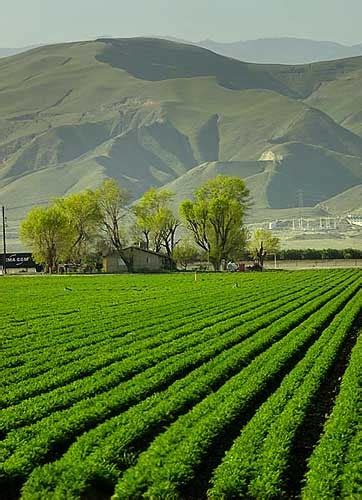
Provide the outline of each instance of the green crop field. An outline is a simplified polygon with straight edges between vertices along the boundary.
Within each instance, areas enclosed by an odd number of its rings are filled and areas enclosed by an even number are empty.
[[[309,499],[362,498],[360,467],[361,460],[360,389],[361,339],[362,275],[359,270],[308,271],[237,274],[198,274],[196,282],[193,274],[99,276],[9,277],[0,279],[1,347],[0,440],[0,499],[150,499],[304,498]]]

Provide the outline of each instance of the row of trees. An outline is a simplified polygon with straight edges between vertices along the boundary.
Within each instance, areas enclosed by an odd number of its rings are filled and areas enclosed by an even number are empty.
[[[88,190],[61,198],[56,199],[46,207],[36,207],[30,211],[20,227],[20,236],[23,243],[31,248],[35,261],[45,266],[48,272],[54,272],[60,263],[64,262],[78,264],[84,263],[95,254],[103,251],[107,248],[113,248],[121,254],[124,247],[124,236],[122,220],[126,213],[125,209],[130,199],[128,192],[119,187],[115,180],[106,179],[98,190]]]
[[[357,249],[350,248],[338,249],[332,249],[328,248],[324,249],[310,249],[285,249],[280,251],[277,255],[278,259],[283,260],[301,260],[308,259],[312,260],[335,259],[362,259],[362,251]]]
[[[74,194],[55,200],[47,206],[32,209],[21,225],[21,240],[30,247],[36,261],[45,265],[49,272],[55,271],[60,262],[79,264],[86,263],[90,257],[114,249],[122,258],[130,271],[130,264],[124,251],[129,241],[141,243],[144,248],[163,253],[185,265],[190,261],[198,259],[211,262],[215,270],[219,270],[222,262],[239,259],[243,256],[247,245],[261,266],[268,251],[278,251],[278,241],[266,230],[257,230],[249,240],[244,223],[245,214],[250,205],[249,192],[242,180],[235,177],[219,176],[208,181],[194,192],[194,200],[184,200],[179,207],[179,216],[175,216],[172,206],[174,194],[167,190],[151,188],[143,195],[137,203],[130,204],[130,194],[120,187],[115,180],[108,179],[97,189]]]

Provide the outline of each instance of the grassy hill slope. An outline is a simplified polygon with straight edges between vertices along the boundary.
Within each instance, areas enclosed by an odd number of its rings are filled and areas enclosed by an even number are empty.
[[[115,177],[137,197],[150,186],[175,185],[181,196],[206,178],[220,172],[233,172],[247,179],[254,194],[255,206],[261,209],[297,207],[297,192],[302,189],[305,204],[315,204],[361,183],[362,141],[362,100],[360,104],[362,57],[297,66],[251,64],[224,57],[199,47],[162,40],[140,38],[136,39],[107,39],[42,47],[0,61],[0,198],[10,207],[25,206],[89,186],[98,185],[106,175]],[[349,88],[356,96],[356,105],[344,91]]]
[[[227,162],[216,162],[206,163],[194,168],[166,186],[176,193],[176,200],[190,198],[197,187],[207,180],[220,174],[237,176],[245,180],[251,192],[254,208],[273,209],[281,209],[297,207],[301,202],[305,207],[312,206],[337,194],[341,191],[360,184],[362,180],[361,158],[342,154],[317,146],[293,142],[273,147],[263,155],[261,161]]]
[[[327,210],[332,214],[350,214],[362,215],[362,183],[349,189],[327,200],[320,204],[320,208]]]

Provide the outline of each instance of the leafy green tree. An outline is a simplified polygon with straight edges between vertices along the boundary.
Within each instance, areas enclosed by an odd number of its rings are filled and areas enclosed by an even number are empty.
[[[63,211],[67,219],[70,231],[73,236],[69,250],[68,260],[80,263],[87,255],[90,251],[90,246],[96,238],[100,223],[102,219],[102,214],[98,202],[97,195],[94,191],[88,190],[83,192],[70,195],[55,202],[59,209]]]
[[[130,193],[126,190],[120,187],[116,180],[112,179],[106,179],[100,187],[96,191],[97,202],[100,213],[100,227],[104,234],[107,244],[118,253],[125,263],[129,271],[132,271],[132,263],[123,252],[126,245],[126,238],[124,229],[125,219],[129,212],[128,207],[130,200]]]
[[[170,204],[174,196],[173,193],[165,189],[158,190],[154,188],[150,188],[140,199],[137,204],[133,207],[133,211],[136,217],[136,232],[141,234],[147,249],[152,249],[159,253],[163,248],[170,258],[177,243],[176,237],[176,233],[179,223],[172,211]]]
[[[278,253],[280,249],[280,242],[279,238],[275,237],[270,230],[259,228],[252,233],[250,238],[248,242],[248,247],[250,252],[257,261],[262,269],[264,265],[264,260],[267,255],[270,254]]]
[[[52,272],[56,271],[58,263],[68,254],[73,240],[74,240],[75,234],[69,226],[69,222],[66,215],[60,206],[53,204],[47,207],[38,207],[31,210],[20,226],[20,236],[23,243],[30,247],[34,258],[36,262],[45,266],[47,272]]]
[[[215,270],[219,270],[222,260],[226,261],[231,258],[237,258],[245,245],[246,233],[244,226],[244,217],[249,204],[249,192],[245,185],[244,181],[236,177],[220,175],[208,181],[195,192],[195,201],[185,200],[180,207],[181,216],[185,222],[187,227],[191,232],[197,245],[208,254]]]

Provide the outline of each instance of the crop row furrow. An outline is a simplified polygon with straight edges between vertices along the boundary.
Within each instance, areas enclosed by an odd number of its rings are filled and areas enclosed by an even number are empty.
[[[47,352],[53,347],[55,350],[59,343],[63,344],[68,341],[73,342],[77,339],[82,342],[93,333],[92,328],[96,328],[98,336],[117,328],[129,329],[139,322],[139,317],[145,310],[149,311],[149,319],[143,320],[146,325],[153,326],[161,320],[167,321],[167,319],[181,309],[180,316],[182,316],[183,305],[187,303],[191,313],[194,309],[197,313],[197,305],[207,307],[204,296],[201,295],[194,298],[193,304],[189,305],[189,298],[185,298],[179,297],[171,301],[169,300],[161,302],[156,305],[154,310],[148,308],[147,300],[143,302],[143,310],[136,309],[128,312],[122,305],[122,313],[121,317],[112,317],[102,309],[99,305],[92,310],[92,314],[87,314],[87,311],[80,311],[81,317],[77,323],[68,323],[67,328],[64,328],[65,332],[52,333],[51,337],[49,337],[49,324],[43,335],[37,330],[35,330],[36,342],[28,343],[28,339],[23,339],[16,340],[15,345],[8,346],[6,350],[7,356],[7,363],[11,362],[11,356],[18,358],[24,359],[32,353],[36,355],[41,351]],[[213,305],[213,299],[217,297],[212,294],[208,298],[209,304]],[[24,353],[24,342],[27,342],[27,349]],[[102,318],[102,323],[99,322],[99,318]],[[94,309],[96,309],[96,317],[94,314]],[[52,321],[50,324],[55,325]]]
[[[298,354],[303,354],[303,350],[318,337],[321,328],[350,298],[357,291],[356,283],[340,294],[303,325],[296,328],[255,359],[251,364],[227,382],[221,389],[204,400],[170,426],[168,430],[155,439],[149,448],[141,454],[135,466],[128,469],[117,485],[115,498],[134,499],[144,495],[148,498],[180,498],[182,488],[194,480],[197,467],[200,467],[208,452],[220,437],[242,418],[243,413],[252,406],[258,395],[267,396],[271,382],[288,367]]]
[[[348,333],[360,310],[361,292],[351,300],[324,331],[321,336],[310,348],[305,356],[285,378],[276,392],[259,408],[254,417],[250,420],[225,456],[220,466],[215,470],[209,495],[212,498],[254,497],[258,498],[271,495],[282,496],[282,490],[281,481],[285,473],[291,441],[309,402],[321,384],[333,364]],[[308,498],[320,498],[317,494]]]
[[[123,347],[141,339],[180,328],[190,327],[190,318],[196,322],[205,318],[208,325],[219,321],[218,316],[226,316],[230,310],[232,315],[244,304],[252,303],[254,297],[258,297],[258,301],[254,302],[256,306],[264,301],[260,298],[260,294],[257,290],[248,300],[244,297],[240,299],[239,295],[234,294],[230,296],[226,307],[218,303],[214,304],[209,307],[203,307],[200,311],[200,305],[196,304],[194,309],[186,310],[179,314],[171,314],[172,318],[157,318],[152,324],[152,328],[148,327],[148,323],[142,318],[132,324],[132,328],[123,328],[114,334],[108,330],[106,334],[102,331],[94,335],[90,336],[88,341],[82,339],[68,343],[64,346],[60,345],[55,349],[56,358],[49,359],[53,352],[50,348],[45,354],[36,355],[22,366],[3,370],[3,386],[14,383],[30,376],[34,377],[58,366],[90,356],[106,351],[113,350],[121,346]],[[289,290],[286,294],[290,294],[294,290]]]
[[[225,349],[240,341],[247,336],[255,332],[257,328],[264,326],[271,317],[254,320],[243,329],[240,325],[225,332],[218,327],[204,336],[200,344],[197,336],[193,335],[194,344],[189,337],[174,344],[168,349],[163,346],[156,352],[146,353],[136,358],[117,363],[97,372],[86,379],[81,379],[47,393],[27,399],[16,405],[0,410],[0,432],[7,432],[13,428],[23,426],[41,419],[54,411],[65,408],[86,397],[92,396],[103,391],[110,391],[102,398],[114,401],[111,389],[124,380],[125,376],[147,369],[151,365],[166,359],[165,364],[170,356],[175,356],[187,349],[192,349],[195,354],[195,359],[191,356],[191,364],[205,361]],[[278,326],[277,319],[294,311],[297,306],[303,305],[306,300],[318,296],[318,305],[320,302],[321,289],[313,295],[291,301],[284,306],[280,306],[277,315],[273,313],[274,326]],[[295,321],[300,321],[304,314],[303,310],[299,315],[292,318],[289,327],[293,325]],[[146,380],[161,365],[157,365],[144,374]],[[307,309],[308,314],[315,305]],[[119,392],[119,387],[112,392]],[[200,355],[196,354],[199,349]],[[210,350],[208,345],[210,341]]]
[[[352,351],[350,361],[342,380],[340,392],[337,397],[333,411],[326,423],[319,443],[312,454],[308,464],[309,468],[306,485],[301,496],[306,499],[313,498],[327,499],[332,498],[360,498],[362,494],[362,485],[360,479],[360,467],[362,455],[361,403],[361,397],[362,375],[361,371],[362,359],[362,336],[360,332],[357,342]]]
[[[265,314],[271,311],[275,317],[279,317],[278,307],[292,300],[293,295],[288,294],[283,298],[272,301],[266,305],[261,302],[257,308],[252,303],[246,308],[250,312],[245,312],[245,306],[225,315],[225,319],[218,317],[215,323],[211,318],[207,318],[199,323],[195,323],[183,329],[176,330],[166,334],[155,335],[150,338],[146,331],[146,338],[139,341],[136,335],[128,348],[123,349],[113,344],[110,353],[106,352],[103,356],[97,352],[91,357],[86,358],[83,362],[76,361],[64,367],[55,368],[40,376],[14,384],[4,390],[0,398],[0,403],[2,407],[10,406],[30,397],[37,395],[91,374],[100,369],[130,356],[141,356],[144,349],[153,349],[158,348],[162,351],[167,343],[177,342],[179,338],[189,337],[197,343],[204,341],[206,335],[213,336],[229,330],[246,322],[257,319],[260,314]],[[305,289],[296,293],[294,298],[305,295]],[[337,283],[328,283],[327,288],[333,288]],[[317,290],[313,292],[318,295],[321,291]]]
[[[141,326],[135,326],[132,332],[126,333],[119,338],[115,336],[104,339],[104,334],[94,336],[103,339],[98,342],[93,338],[91,345],[84,345],[84,341],[73,346],[74,351],[68,352],[69,345],[65,346],[66,350],[63,354],[63,349],[59,346],[56,353],[56,359],[49,359],[51,353],[47,353],[46,358],[40,356],[20,367],[3,370],[2,386],[18,383],[30,377],[34,378],[58,367],[73,363],[80,359],[85,363],[87,356],[91,357],[95,355],[99,357],[109,352],[113,353],[115,349],[123,348],[147,338],[153,338],[153,342],[163,334],[172,330],[172,337],[180,330],[182,334],[193,333],[196,329],[201,330],[212,325],[238,315],[241,310],[244,314],[251,310],[255,310],[259,307],[263,307],[265,302],[265,296],[257,291],[248,297],[232,296],[228,302],[227,308],[220,303],[211,308],[196,312],[192,323],[187,310],[180,318],[158,325],[151,329],[145,329]],[[309,282],[307,287],[303,286],[293,287],[276,295],[276,300],[288,296],[292,297],[292,294],[299,290],[304,290],[305,294],[314,284]],[[167,336],[162,335],[162,343],[167,342]],[[254,302],[252,298],[258,298]]]
[[[155,311],[147,309],[147,301],[143,303],[143,310],[137,310],[132,314],[123,313],[120,319],[117,317],[109,321],[109,315],[104,313],[100,306],[96,310],[96,316],[94,321],[94,309],[92,314],[83,314],[86,320],[89,316],[94,322],[93,327],[101,331],[97,332],[99,338],[106,333],[109,333],[111,329],[116,329],[120,327],[133,330],[135,325],[139,324],[139,316],[143,317],[143,322],[145,326],[153,326],[160,322],[168,322],[166,317],[175,314],[184,315],[185,308],[182,303],[187,304],[187,308],[190,312],[194,309],[212,307],[217,303],[220,305],[219,297],[219,293],[212,293],[208,288],[207,293],[207,298],[205,301],[205,291],[194,296],[190,305],[190,297],[185,298],[184,295],[176,297],[172,295],[173,300],[171,302],[169,297],[160,301]],[[52,346],[56,349],[60,343],[63,345],[78,340],[79,343],[84,342],[89,336],[93,341],[94,332],[90,331],[87,323],[78,331],[72,330],[64,334],[49,337],[49,328],[46,332],[45,337],[39,336],[36,343],[31,346],[31,350],[27,350],[29,356],[32,351],[36,355],[41,351],[48,352]],[[14,354],[16,362],[21,355],[25,359],[24,351],[24,342],[21,340],[15,348]],[[226,298],[235,296],[236,292],[229,287],[224,291]],[[259,289],[261,292],[263,288],[260,284],[250,290],[252,292]],[[305,277],[300,276],[296,283],[306,281]],[[7,351],[7,359],[11,360],[11,351]],[[144,319],[144,311],[148,310],[148,316]],[[101,317],[102,323],[98,322]],[[264,286],[264,291],[268,290]],[[245,291],[249,292],[248,287]]]
[[[333,291],[321,298],[316,298],[313,304],[300,305],[294,315],[287,315],[278,322],[264,329],[259,329],[254,336],[226,351],[173,384],[165,391],[153,395],[124,413],[105,422],[78,439],[61,460],[43,468],[42,482],[53,481],[58,477],[60,482],[70,488],[83,489],[95,472],[94,465],[97,464],[97,474],[105,471],[101,468],[104,463],[106,471],[115,470],[111,463],[118,463],[121,459],[135,444],[166,424],[171,422],[181,413],[195,404],[241,370],[252,358],[288,332],[298,316],[299,322],[306,317],[312,316],[295,330],[293,337],[297,338],[316,335],[321,324],[333,315],[335,310],[345,302],[353,291],[352,285],[347,291],[334,298]],[[45,431],[27,436],[28,431],[24,427],[24,434],[15,431],[8,444],[4,443],[14,453],[5,462],[3,473],[8,479],[22,474],[25,479],[37,463],[42,463],[47,455],[69,432],[70,419],[63,414],[68,427],[64,431],[64,426],[59,425],[59,435],[53,425],[46,427],[42,422]],[[241,371],[233,385],[233,392],[237,390],[247,373],[253,373],[256,359],[263,357],[257,363],[258,370],[262,368],[264,357],[261,353],[248,367]],[[76,474],[71,485],[66,479],[70,463],[77,464]],[[272,358],[278,349],[271,347],[273,351],[268,357]],[[24,443],[20,449],[15,449],[18,442]],[[216,407],[220,404],[218,399]]]

